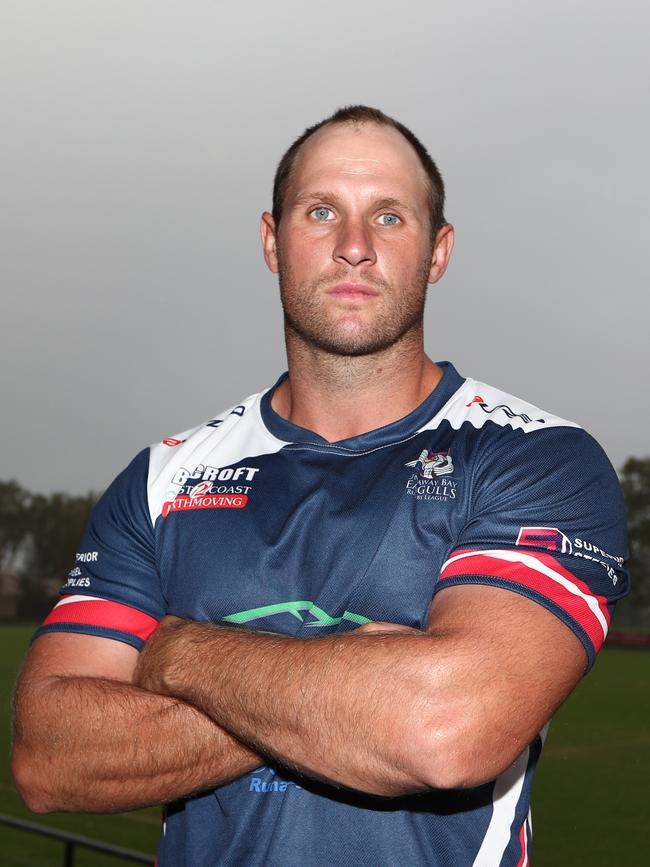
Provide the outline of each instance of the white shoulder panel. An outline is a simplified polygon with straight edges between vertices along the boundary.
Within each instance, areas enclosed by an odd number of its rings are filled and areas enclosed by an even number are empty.
[[[444,421],[449,422],[454,429],[459,429],[463,423],[470,423],[476,428],[481,428],[489,421],[501,426],[507,426],[527,433],[553,427],[568,427],[579,428],[579,425],[551,414],[523,400],[491,386],[468,378],[447,403],[421,430],[435,429]]]
[[[226,470],[243,458],[275,453],[288,444],[272,435],[262,421],[260,409],[262,392],[249,397],[240,404],[225,411],[214,419],[164,440],[151,446],[148,481],[148,503],[152,525],[161,513],[164,503],[174,499],[183,486],[182,478],[188,479],[204,477],[207,470],[214,476],[216,470]]]

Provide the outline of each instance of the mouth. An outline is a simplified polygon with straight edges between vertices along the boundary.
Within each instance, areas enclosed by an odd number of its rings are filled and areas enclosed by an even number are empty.
[[[338,299],[343,300],[361,301],[376,297],[379,293],[369,285],[358,283],[343,282],[337,284],[327,291],[327,294],[331,295]]]

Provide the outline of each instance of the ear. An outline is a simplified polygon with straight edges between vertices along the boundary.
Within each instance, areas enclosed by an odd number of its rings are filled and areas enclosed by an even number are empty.
[[[441,227],[437,233],[434,244],[433,255],[428,279],[428,283],[435,283],[442,277],[446,270],[450,258],[454,243],[454,227],[450,224],[446,224]]]
[[[277,241],[276,226],[272,214],[268,212],[264,212],[261,217],[260,230],[265,262],[272,273],[278,273]]]

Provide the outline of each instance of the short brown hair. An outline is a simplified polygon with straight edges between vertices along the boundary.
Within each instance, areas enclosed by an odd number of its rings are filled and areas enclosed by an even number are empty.
[[[415,135],[403,124],[378,109],[363,105],[351,105],[339,109],[327,118],[307,128],[291,145],[280,160],[274,179],[272,213],[276,226],[280,224],[285,195],[291,176],[296,157],[304,144],[316,131],[329,124],[360,124],[367,122],[392,127],[401,133],[415,150],[428,178],[431,227],[432,238],[446,222],[444,215],[444,207],[445,191],[443,179],[435,163],[425,147]]]

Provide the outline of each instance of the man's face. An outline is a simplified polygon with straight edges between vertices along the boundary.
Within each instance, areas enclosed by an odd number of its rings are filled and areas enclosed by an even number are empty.
[[[450,226],[440,231],[435,244],[431,241],[427,177],[413,148],[396,129],[365,122],[360,126],[345,124],[325,126],[309,139],[298,156],[286,194],[280,225],[277,232],[270,214],[263,215],[262,230],[266,261],[272,271],[279,274],[282,301],[287,325],[306,342],[326,351],[343,355],[361,355],[386,349],[422,321],[427,284],[442,277],[450,251],[453,234]]]

